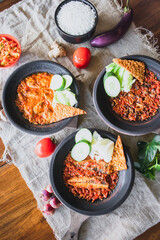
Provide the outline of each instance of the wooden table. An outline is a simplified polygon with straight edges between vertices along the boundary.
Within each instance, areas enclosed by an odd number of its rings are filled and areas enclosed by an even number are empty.
[[[17,168],[13,165],[2,163],[0,165],[0,240],[32,240],[55,240],[53,233],[42,214],[37,208],[37,204],[31,192],[22,178]],[[154,33],[156,38],[158,38],[160,47],[160,0],[153,0],[155,1],[147,0],[132,0],[131,5],[134,11],[134,21],[137,26],[142,26],[150,30]],[[160,223],[151,228],[140,236],[135,239],[137,240],[160,240]],[[5,0],[0,3],[0,11],[1,11],[22,0]],[[0,156],[2,155],[4,148],[2,143],[0,140]]]

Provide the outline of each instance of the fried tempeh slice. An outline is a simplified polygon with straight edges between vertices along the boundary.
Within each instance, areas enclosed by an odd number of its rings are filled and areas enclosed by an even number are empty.
[[[124,68],[128,71],[137,79],[138,79],[142,84],[145,78],[145,64],[142,62],[132,60],[118,59],[114,58],[116,59],[113,59],[113,62]]]
[[[101,181],[93,177],[75,177],[70,179],[66,182],[70,185],[82,188],[82,187],[87,188],[101,188],[108,189],[109,185],[109,184],[105,182],[105,184],[103,184],[100,182]]]
[[[124,153],[122,142],[120,136],[118,136],[113,152],[112,159],[109,164],[109,172],[116,171],[125,170],[127,169],[126,160]]]
[[[85,111],[78,108],[73,107],[65,105],[59,103],[55,103],[53,107],[52,120],[51,122],[56,122],[67,118],[76,116],[86,114],[86,112]]]
[[[107,175],[108,169],[108,163],[107,163],[102,160],[97,161],[92,159],[89,157],[84,160],[80,162],[74,161],[74,165],[79,166],[83,169],[85,170],[86,169],[89,171],[93,171],[93,170],[97,172],[104,173],[106,173]]]

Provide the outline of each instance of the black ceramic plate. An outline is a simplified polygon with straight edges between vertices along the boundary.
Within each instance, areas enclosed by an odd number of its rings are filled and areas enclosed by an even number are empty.
[[[62,177],[63,173],[63,164],[65,159],[67,155],[71,150],[75,143],[75,136],[76,132],[75,132],[62,141],[57,147],[52,157],[50,168],[50,178],[51,184],[56,195],[61,202],[72,210],[79,213],[90,216],[97,215],[102,215],[112,211],[121,205],[125,200],[128,196],[132,188],[134,181],[134,177],[135,175],[133,162],[130,154],[126,146],[124,146],[124,150],[127,163],[127,170],[121,171],[119,173],[119,180],[117,185],[112,194],[106,199],[102,200],[98,200],[93,203],[87,201],[74,196],[68,189],[65,185]],[[90,129],[92,133],[96,130],[103,138],[108,138],[115,142],[117,137],[110,133],[103,130],[94,129]]]
[[[141,135],[145,134],[150,133],[160,128],[160,110],[158,111],[156,115],[149,119],[145,121],[141,122],[142,121],[132,122],[125,120],[112,111],[112,109],[110,105],[109,100],[107,100],[106,94],[103,85],[103,77],[105,73],[105,69],[104,68],[97,78],[93,89],[93,99],[95,107],[97,111],[97,112],[104,122],[112,128],[117,131],[128,135]],[[144,62],[147,68],[152,71],[156,74],[158,79],[160,80],[160,62],[152,58],[146,56],[138,55],[134,55],[132,56],[128,56],[121,58],[123,59],[127,59],[140,61]]]
[[[65,75],[63,74],[68,74],[72,76],[74,80],[71,86],[71,90],[76,94],[77,102],[79,98],[79,93],[77,85],[75,80],[73,76],[66,68],[59,64],[55,63],[51,61],[41,60],[38,61],[35,61],[27,63],[17,69],[11,74],[6,83],[3,90],[2,102],[5,113],[10,121],[14,125],[21,130],[28,133],[36,135],[45,135],[54,133],[59,131],[69,124],[69,122],[73,119],[71,118],[65,119],[61,121],[54,123],[46,125],[36,125],[31,123],[30,124],[28,120],[24,119],[22,115],[18,109],[15,104],[15,100],[17,91],[18,84],[26,77],[32,74],[40,72],[46,72],[56,74]],[[78,108],[78,103],[74,106]]]

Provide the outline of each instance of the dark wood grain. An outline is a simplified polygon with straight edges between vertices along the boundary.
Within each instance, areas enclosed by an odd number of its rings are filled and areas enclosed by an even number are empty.
[[[32,240],[53,240],[55,239],[52,231],[39,210],[37,210],[37,204],[31,192],[22,178],[19,172],[15,166],[11,165],[1,164],[0,173],[0,237],[1,240]],[[137,26],[142,26],[148,29],[153,32],[155,36],[159,41],[158,45],[160,46],[160,0],[131,0],[131,6],[134,11],[134,21]],[[160,223],[154,226],[135,239],[138,240],[160,240]],[[2,2],[0,2],[0,11],[1,11],[22,0],[5,0]],[[1,151],[1,155],[4,150],[2,146]]]
[[[132,7],[134,11],[134,19],[133,19],[137,27],[138,26],[142,26],[153,32],[156,39],[157,37],[158,41],[158,45],[160,46],[160,0],[131,0],[130,2]]]
[[[3,240],[32,240],[30,239],[37,240],[55,240],[53,233],[51,229],[47,223],[40,210],[37,209],[37,203],[33,196],[33,195],[22,178],[17,168],[13,165],[6,165],[0,168],[0,228],[0,239]]]
[[[160,240],[160,221],[159,223],[155,225],[151,228],[146,231],[135,239],[136,240]]]
[[[14,4],[22,0],[2,0],[4,1],[0,2],[0,11],[2,11],[8,8]]]

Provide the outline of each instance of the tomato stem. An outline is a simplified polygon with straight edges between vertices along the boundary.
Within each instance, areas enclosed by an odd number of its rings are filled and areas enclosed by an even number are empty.
[[[56,142],[55,136],[51,136],[50,138],[52,142],[56,144],[57,140]]]

